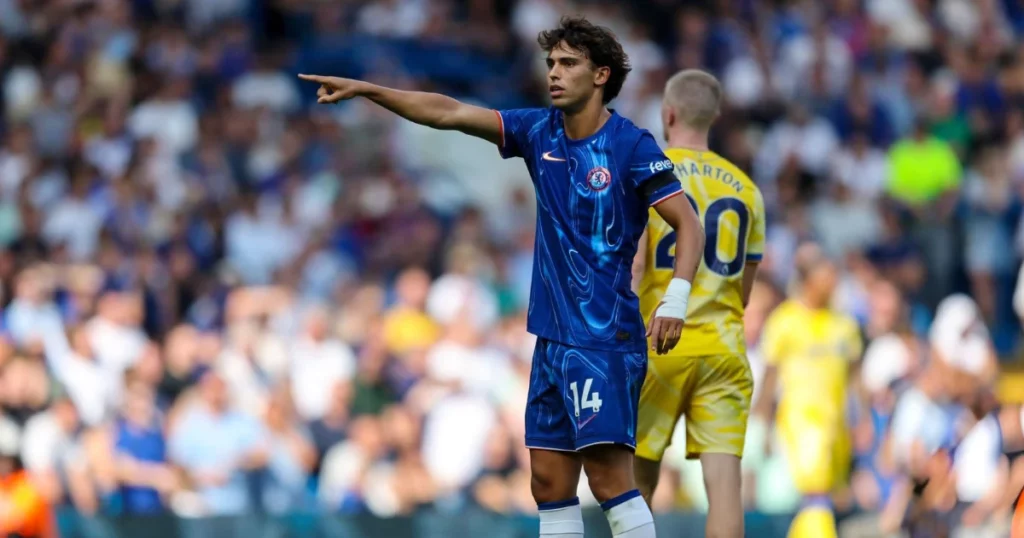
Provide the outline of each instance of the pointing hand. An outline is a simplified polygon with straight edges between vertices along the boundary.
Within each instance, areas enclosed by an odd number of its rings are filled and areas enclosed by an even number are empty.
[[[362,91],[366,86],[365,82],[356,80],[337,77],[302,74],[298,75],[300,79],[321,84],[317,92],[318,103],[323,104],[332,104],[351,99],[362,95]]]

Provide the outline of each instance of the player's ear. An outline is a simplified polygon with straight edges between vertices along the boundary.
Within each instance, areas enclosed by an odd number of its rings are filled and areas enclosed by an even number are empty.
[[[610,77],[610,67],[598,67],[595,69],[594,82],[595,86],[601,86],[605,85],[608,81]]]
[[[662,116],[663,124],[665,128],[666,135],[670,128],[674,126],[676,122],[676,117],[674,109],[666,103],[662,103]]]

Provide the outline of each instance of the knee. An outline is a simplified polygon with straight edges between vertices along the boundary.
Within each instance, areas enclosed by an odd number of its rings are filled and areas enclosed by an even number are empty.
[[[620,460],[616,458],[584,459],[584,467],[591,490],[597,500],[603,502],[614,498],[636,487],[634,482],[632,466],[628,460]]]
[[[538,504],[557,502],[566,500],[576,496],[576,489],[575,484],[571,484],[554,473],[546,472],[542,470],[534,469],[531,478],[531,492],[534,499]]]
[[[628,490],[629,489],[621,486],[612,474],[607,469],[599,468],[587,469],[587,477],[590,489],[594,496],[600,503],[612,499]]]

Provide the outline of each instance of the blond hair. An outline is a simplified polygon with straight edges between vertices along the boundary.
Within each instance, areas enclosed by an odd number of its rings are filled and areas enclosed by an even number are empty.
[[[722,90],[719,82],[712,74],[696,69],[690,69],[681,71],[670,78],[666,84],[664,95],[664,102],[675,111],[682,123],[691,128],[699,130],[708,130],[718,116],[722,97]]]

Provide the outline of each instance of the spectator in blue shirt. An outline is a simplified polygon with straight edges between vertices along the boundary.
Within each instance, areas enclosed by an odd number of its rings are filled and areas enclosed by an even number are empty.
[[[201,500],[203,510],[210,516],[236,515],[250,512],[254,509],[247,473],[265,468],[269,455],[268,436],[262,425],[253,417],[229,408],[225,383],[217,373],[211,370],[206,372],[200,380],[194,400],[184,402],[185,409],[170,433],[169,448],[171,459],[183,468]]]
[[[178,488],[178,478],[173,468],[167,463],[166,444],[163,427],[163,421],[156,407],[156,396],[154,388],[136,376],[129,374],[125,387],[123,410],[112,426],[112,433],[122,513],[147,515],[163,512],[166,508],[163,495],[169,494]]]

